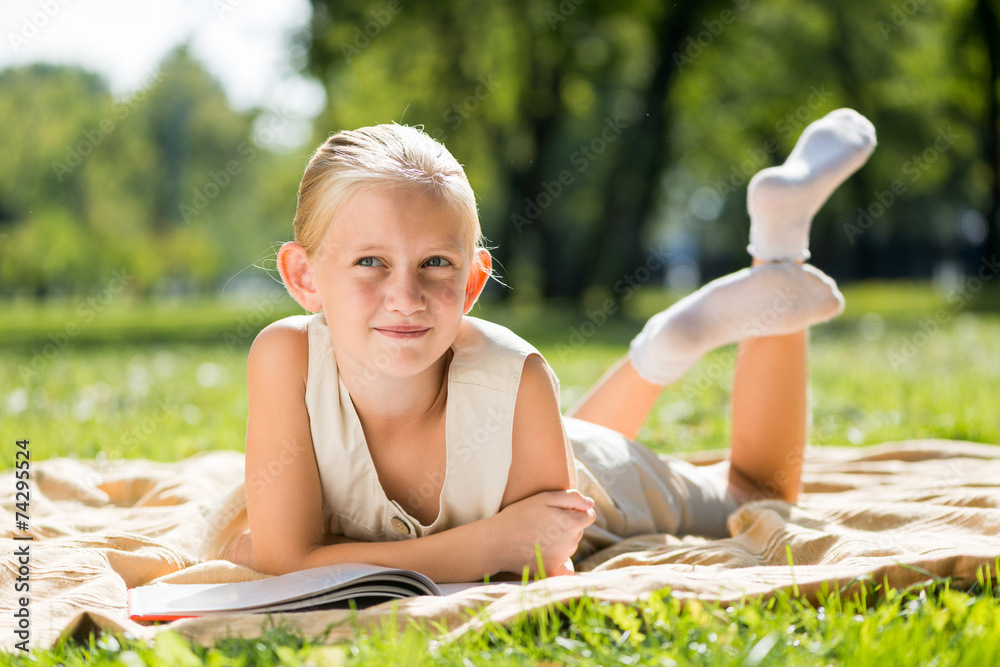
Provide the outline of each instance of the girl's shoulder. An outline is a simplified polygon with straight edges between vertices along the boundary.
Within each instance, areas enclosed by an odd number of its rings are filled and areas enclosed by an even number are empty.
[[[249,356],[252,364],[256,359],[262,363],[268,363],[279,360],[285,363],[293,363],[300,360],[304,362],[308,360],[308,335],[309,325],[314,316],[303,315],[286,317],[270,324],[260,331],[252,343]]]
[[[470,316],[465,316],[459,335],[452,349],[455,353],[450,365],[450,377],[452,381],[465,384],[478,384],[513,393],[517,392],[522,371],[538,362],[545,362],[535,347],[505,326]],[[527,361],[535,357],[533,362]]]
[[[254,341],[254,346],[260,341],[271,344],[276,341],[293,341],[307,336],[310,322],[317,316],[313,315],[297,315],[287,317],[273,322],[260,331]]]
[[[458,339],[456,344],[471,347],[489,346],[494,348],[513,351],[524,354],[538,354],[534,346],[505,326],[475,317],[466,315],[463,320]]]

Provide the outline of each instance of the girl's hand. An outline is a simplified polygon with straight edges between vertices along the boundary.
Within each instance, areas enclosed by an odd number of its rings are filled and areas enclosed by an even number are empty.
[[[573,574],[571,556],[576,550],[585,528],[595,521],[594,502],[576,490],[540,492],[509,505],[493,518],[499,550],[501,570],[518,574],[527,566],[532,575],[540,575],[535,548],[536,543],[541,553],[542,565],[547,576]]]

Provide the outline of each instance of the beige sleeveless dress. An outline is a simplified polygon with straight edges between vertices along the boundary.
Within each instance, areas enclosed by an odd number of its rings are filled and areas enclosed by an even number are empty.
[[[428,535],[496,514],[500,509],[511,460],[511,437],[515,402],[524,360],[538,350],[506,328],[474,317],[465,317],[453,347],[454,355],[449,368],[446,419],[446,471],[441,490],[439,516],[429,525],[424,525],[384,493],[372,461],[358,416],[336,366],[330,334],[322,312],[312,317],[308,326],[309,354],[306,399],[313,444],[320,474],[327,533],[368,541],[404,540]],[[722,479],[687,463],[662,456],[612,430],[576,419],[563,417],[575,461],[579,491],[595,500],[597,519],[587,530],[575,557],[579,559],[631,535],[650,533],[695,534],[717,537],[728,536],[725,519],[736,507]]]

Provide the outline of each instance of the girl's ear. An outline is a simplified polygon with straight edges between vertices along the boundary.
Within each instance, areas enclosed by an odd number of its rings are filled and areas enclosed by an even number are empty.
[[[286,288],[296,301],[306,310],[314,313],[322,310],[322,303],[312,276],[306,251],[302,245],[296,242],[286,242],[280,247],[277,257],[277,264],[279,273]]]
[[[476,250],[474,259],[471,264],[466,289],[464,313],[468,313],[482,292],[488,279],[492,274],[492,257],[488,250],[484,248],[480,248]]]

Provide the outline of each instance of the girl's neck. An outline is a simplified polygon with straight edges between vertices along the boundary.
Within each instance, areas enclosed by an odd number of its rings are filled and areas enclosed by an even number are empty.
[[[409,378],[392,378],[381,375],[359,382],[351,382],[351,377],[358,378],[358,374],[342,374],[356,411],[366,431],[370,428],[386,429],[390,431],[418,427],[422,424],[439,419],[444,414],[447,398],[447,376],[453,354],[450,348],[442,358],[420,375]]]

